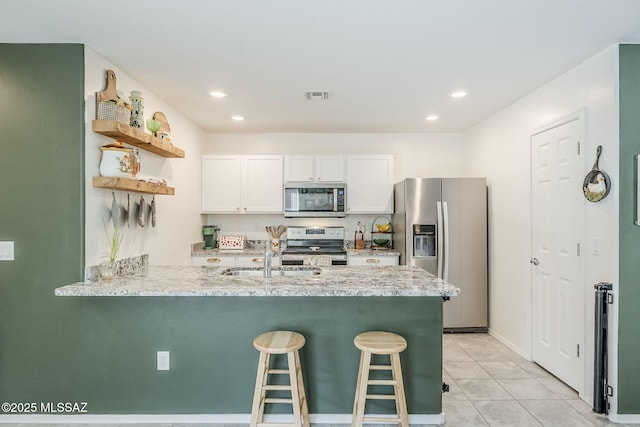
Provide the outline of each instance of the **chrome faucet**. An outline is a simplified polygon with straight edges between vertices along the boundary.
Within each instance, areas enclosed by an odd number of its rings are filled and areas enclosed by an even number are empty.
[[[266,242],[265,249],[263,274],[264,278],[271,278],[271,272],[272,258],[273,254],[270,242]]]

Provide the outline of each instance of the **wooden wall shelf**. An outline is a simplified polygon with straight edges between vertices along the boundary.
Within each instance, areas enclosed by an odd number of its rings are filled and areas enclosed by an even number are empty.
[[[92,131],[115,139],[119,139],[126,143],[147,151],[169,158],[185,158],[185,150],[165,142],[158,138],[146,133],[140,129],[134,128],[124,123],[113,120],[92,120]]]
[[[142,181],[135,179],[94,176],[93,179],[93,187],[113,189],[117,190],[137,192],[150,194],[167,195],[174,195],[175,192],[175,188],[166,186],[166,185]]]

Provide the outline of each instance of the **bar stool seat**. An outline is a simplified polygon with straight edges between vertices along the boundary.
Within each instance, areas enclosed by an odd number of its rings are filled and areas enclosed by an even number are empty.
[[[403,427],[408,427],[408,415],[399,353],[406,349],[407,343],[403,337],[393,333],[381,331],[370,331],[362,333],[355,337],[354,344],[361,352],[360,362],[353,409],[352,422],[352,427],[361,427],[365,422],[382,423],[395,423]],[[381,400],[394,400],[396,408],[396,417],[376,416],[364,416],[366,401],[374,399]],[[381,386],[393,386],[393,394],[368,394],[368,385]],[[369,379],[371,370],[378,371],[391,371],[391,379]],[[371,364],[372,354],[389,356],[389,365],[377,364]]]
[[[290,331],[272,331],[260,335],[254,339],[253,345],[260,353],[253,399],[250,427],[301,427],[304,423],[305,427],[310,427],[306,395],[304,389],[299,353],[306,341],[303,335]],[[291,404],[293,408],[293,423],[267,423],[263,421],[265,404]],[[271,367],[271,355],[287,355],[287,369],[276,369]],[[268,383],[269,375],[288,375],[290,384],[278,385]],[[266,394],[270,391],[286,391],[290,392],[290,397],[270,397]]]

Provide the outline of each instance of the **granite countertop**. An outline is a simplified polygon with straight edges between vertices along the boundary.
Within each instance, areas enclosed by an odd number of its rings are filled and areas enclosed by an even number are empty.
[[[333,266],[329,267],[313,267],[321,270],[320,274],[312,276],[275,276],[267,280],[261,276],[234,276],[221,274],[230,267],[188,266],[151,266],[136,275],[103,282],[80,282],[55,289],[55,296],[302,296],[337,297],[400,296],[416,297],[423,296],[457,296],[460,289],[419,268],[406,266],[360,267]],[[285,267],[289,269],[302,269],[311,267]]]

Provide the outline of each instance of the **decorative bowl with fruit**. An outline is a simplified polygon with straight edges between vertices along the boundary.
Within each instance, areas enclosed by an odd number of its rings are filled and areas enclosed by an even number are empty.
[[[390,232],[391,230],[391,224],[389,223],[385,224],[375,224],[375,225],[380,232]]]

